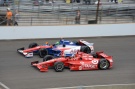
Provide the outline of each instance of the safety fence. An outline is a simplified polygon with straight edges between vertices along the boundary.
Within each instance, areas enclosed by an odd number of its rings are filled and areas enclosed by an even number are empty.
[[[14,14],[16,9],[17,10],[19,11],[19,17],[18,24],[21,26],[32,25],[30,26],[37,25],[69,25],[75,24],[75,22],[76,10],[80,10],[81,15],[80,24],[92,24],[99,23],[97,24],[115,23],[134,23],[135,21],[135,2],[129,3],[131,4],[126,3],[120,4],[108,3],[104,3],[99,6],[99,9],[97,14],[97,5],[93,4],[87,5],[81,3],[63,4],[65,3],[58,4],[60,3],[51,4],[53,3],[44,3],[40,5],[34,5],[33,2],[29,1],[24,1],[26,2],[19,2],[13,5],[13,3],[10,7],[12,10]],[[6,22],[6,19],[3,18],[3,16],[0,16],[0,23],[1,25]],[[1,11],[6,9],[8,7],[0,7]],[[96,15],[98,14],[98,21],[94,21],[96,20]],[[14,16],[13,19],[14,21]]]

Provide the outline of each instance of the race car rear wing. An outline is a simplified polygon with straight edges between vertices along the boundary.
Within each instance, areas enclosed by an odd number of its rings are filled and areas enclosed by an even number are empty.
[[[94,44],[95,43],[90,43],[86,41],[81,39],[80,42],[88,46],[93,46]]]
[[[90,43],[82,39],[81,38],[80,42],[89,47],[90,47],[91,51],[92,54],[94,51],[94,43]]]

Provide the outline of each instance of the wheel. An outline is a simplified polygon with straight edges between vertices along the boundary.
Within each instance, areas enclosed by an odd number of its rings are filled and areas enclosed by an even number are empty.
[[[54,58],[52,55],[46,55],[45,57],[44,55],[43,62],[46,61],[50,60]]]
[[[87,46],[81,46],[81,50],[79,51],[86,53],[91,53],[91,49]]]
[[[108,61],[109,60],[104,59],[100,59],[99,64],[98,65],[99,69],[104,70],[108,69],[110,65]]]
[[[55,62],[54,64],[54,68],[56,72],[62,72],[64,68],[64,66],[63,62]]]
[[[47,49],[40,49],[39,52],[39,56],[42,58],[47,55],[48,55],[48,53]]]
[[[28,48],[32,48],[38,46],[38,44],[36,43],[30,43]]]

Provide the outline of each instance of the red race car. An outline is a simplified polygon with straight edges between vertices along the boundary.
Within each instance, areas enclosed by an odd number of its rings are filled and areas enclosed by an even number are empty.
[[[112,56],[109,56],[103,52],[96,52],[96,54],[93,54],[93,55],[82,52],[76,52],[78,53],[73,56],[75,57],[62,57],[56,58],[49,60],[39,63],[38,61],[31,62],[31,65],[37,67],[41,72],[45,72],[49,70],[48,69],[49,67],[53,67],[56,72],[62,72],[66,66],[68,68],[71,70],[95,70],[99,69],[104,70],[111,68],[112,68],[113,64],[113,61]]]

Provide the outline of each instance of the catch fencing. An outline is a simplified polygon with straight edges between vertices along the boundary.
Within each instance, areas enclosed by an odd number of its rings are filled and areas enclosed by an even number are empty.
[[[97,14],[97,5],[94,4],[94,0],[88,5],[83,2],[79,3],[68,3],[70,4],[64,3],[48,3],[44,2],[41,4],[35,5],[33,1],[29,0],[30,1],[24,1],[18,0],[20,1],[16,1],[9,6],[12,10],[14,14],[16,9],[17,10],[19,11],[19,17],[18,24],[21,26],[30,26],[41,25],[39,26],[48,25],[70,25],[75,24],[75,22],[76,10],[80,10],[81,15],[80,24],[96,24],[96,23],[100,24],[113,23],[134,23],[135,21],[135,1],[132,1],[132,3],[121,3],[117,4],[110,2],[106,2],[102,3],[99,7],[99,11]],[[1,15],[0,24],[2,24],[7,21],[1,18],[3,18]],[[0,7],[1,12],[3,12],[8,7],[4,6],[6,7]],[[96,20],[96,16],[98,13],[98,21],[94,21]],[[13,19],[14,21],[14,16]]]

